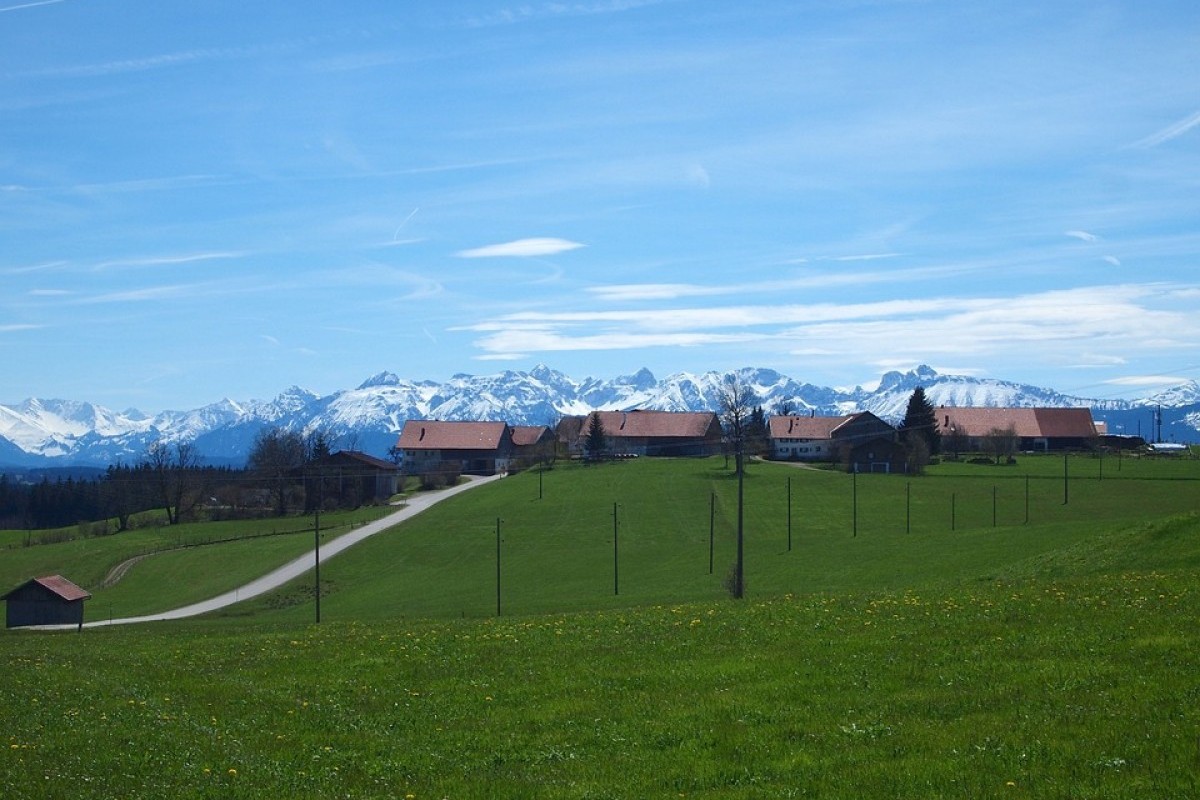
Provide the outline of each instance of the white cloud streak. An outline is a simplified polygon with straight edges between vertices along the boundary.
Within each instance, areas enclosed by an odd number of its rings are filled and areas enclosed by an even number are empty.
[[[238,252],[213,252],[209,253],[197,253],[191,254],[111,260],[97,264],[94,269],[98,271],[116,268],[140,268],[162,266],[170,266],[215,260],[224,260],[242,257],[246,253]]]
[[[1188,347],[1200,336],[1200,323],[1186,313],[1153,307],[1169,299],[1177,287],[1153,285],[1093,286],[1006,297],[945,297],[850,304],[762,305],[675,309],[513,313],[457,329],[485,334],[474,343],[487,357],[555,351],[625,350],[646,347],[683,347],[768,343],[770,351],[809,355],[875,352],[883,359],[913,360],[936,356],[975,360],[988,356],[1027,357],[1030,351],[1055,364],[1079,359],[1099,345],[1114,351],[1135,346],[1170,351]]]
[[[585,247],[583,244],[559,238],[542,237],[522,239],[500,244],[495,244],[456,252],[456,256],[463,258],[518,257],[536,257],[553,255]]]
[[[585,291],[601,300],[615,302],[677,299],[692,297],[713,297],[759,293],[803,292],[821,288],[862,286],[886,283],[908,283],[920,280],[939,280],[973,271],[978,267],[972,265],[953,265],[884,271],[819,273],[805,274],[791,279],[722,285],[707,285],[679,283],[618,284],[590,287]]]
[[[1172,124],[1134,143],[1132,147],[1141,149],[1152,148],[1183,135],[1192,129],[1200,125],[1200,111],[1197,111],[1189,116]]]
[[[66,0],[41,0],[37,2],[30,2],[22,4],[0,8],[0,13],[12,12],[36,7],[59,4]]]

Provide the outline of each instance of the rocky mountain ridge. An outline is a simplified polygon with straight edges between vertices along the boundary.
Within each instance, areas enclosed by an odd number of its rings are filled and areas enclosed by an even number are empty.
[[[926,366],[884,374],[875,389],[836,389],[801,382],[770,369],[744,368],[731,372],[677,373],[660,380],[647,370],[611,379],[575,379],[543,365],[528,371],[509,371],[483,376],[459,374],[444,382],[409,380],[384,370],[351,389],[322,396],[294,385],[269,401],[225,399],[196,409],[147,415],[134,409],[118,412],[85,401],[29,399],[17,405],[0,405],[0,467],[101,466],[119,462],[136,464],[152,441],[193,441],[208,464],[242,465],[259,431],[272,426],[303,432],[326,430],[339,446],[384,456],[407,419],[498,419],[514,424],[551,424],[564,415],[585,414],[594,409],[716,410],[721,386],[732,373],[751,386],[760,404],[770,413],[788,404],[794,413],[835,414],[868,411],[895,423],[902,417],[911,391],[921,385],[934,406],[1086,406],[1114,432],[1158,438],[1160,407],[1162,440],[1200,440],[1200,385],[1191,380],[1158,395],[1132,401],[1095,400],[1061,394],[1053,390],[1001,380],[941,374]]]

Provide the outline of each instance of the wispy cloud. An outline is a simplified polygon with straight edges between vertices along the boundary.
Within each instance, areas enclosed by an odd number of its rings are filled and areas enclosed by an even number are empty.
[[[1125,376],[1103,381],[1105,385],[1140,387],[1149,386],[1174,386],[1183,382],[1179,376],[1159,375],[1140,375],[1136,376]]]
[[[713,285],[673,283],[619,284],[590,287],[585,290],[599,299],[610,302],[621,302],[678,299],[693,297],[712,297],[761,293],[776,293],[819,288],[862,286],[885,283],[908,283],[921,280],[940,280],[976,269],[971,264],[878,271],[810,273],[787,279],[767,281]]]
[[[234,60],[281,53],[295,48],[298,43],[274,43],[243,47],[225,47],[203,48],[88,64],[67,65],[19,73],[24,77],[95,77],[160,69],[185,65],[198,62]]]
[[[193,292],[196,286],[187,284],[179,284],[141,288],[96,295],[81,299],[76,302],[84,305],[121,303],[152,302],[188,296]]]
[[[1183,135],[1192,129],[1200,125],[1200,110],[1134,143],[1131,147],[1138,148],[1152,148]]]
[[[23,323],[15,323],[13,324],[8,324],[0,325],[0,333],[16,332],[41,329],[45,327],[44,325]]]
[[[95,265],[94,269],[98,271],[123,268],[141,268],[187,264],[215,260],[224,260],[242,257],[246,253],[230,251],[226,252],[195,253],[189,254],[122,259],[118,259],[102,262]]]
[[[15,11],[65,2],[65,0],[39,0],[35,2],[31,2],[0,8],[0,13],[10,12]]]
[[[486,355],[578,350],[585,351],[771,342],[770,349],[809,355],[822,353],[875,352],[880,359],[915,360],[936,356],[974,360],[981,356],[1026,357],[1033,342],[1047,362],[1063,363],[1080,359],[1084,347],[1094,348],[1099,341],[1115,350],[1134,345],[1168,351],[1189,345],[1200,333],[1200,323],[1183,313],[1154,307],[1169,296],[1171,287],[1152,285],[1123,285],[1051,291],[1014,296],[982,297],[951,296],[866,303],[735,306],[711,308],[512,313],[458,329],[485,334],[474,343]]]
[[[533,257],[553,255],[585,247],[583,244],[559,238],[526,238],[505,243],[489,245],[456,252],[457,257],[465,258],[518,257]]]
[[[1064,235],[1070,237],[1078,239],[1085,242],[1095,242],[1099,240],[1098,236],[1089,232],[1081,230],[1069,230],[1064,232]]]
[[[659,4],[665,0],[594,0],[590,2],[546,2],[539,4],[527,4],[505,7],[484,15],[470,18],[466,24],[471,27],[483,27],[530,22],[542,19],[575,16],[586,16],[621,12]]]

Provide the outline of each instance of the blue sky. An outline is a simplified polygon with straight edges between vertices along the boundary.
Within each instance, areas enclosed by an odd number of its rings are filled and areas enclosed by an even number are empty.
[[[381,369],[429,380],[547,364],[577,377],[766,366],[819,385],[871,385],[882,372],[927,363],[938,370],[1024,381],[1097,398],[1137,397],[1200,375],[1200,7],[1196,2],[707,2],[638,0],[394,3],[0,0],[0,403],[34,396],[92,400],[115,408],[184,409],[221,399],[269,398],[295,383],[320,393],[354,386]]]

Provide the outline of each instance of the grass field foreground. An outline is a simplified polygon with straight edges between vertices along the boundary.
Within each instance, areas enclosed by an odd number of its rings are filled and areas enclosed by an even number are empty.
[[[956,798],[1195,797],[1200,789],[1197,744],[1200,721],[1200,587],[1196,572],[1199,520],[1192,516],[1115,532],[1108,548],[1132,552],[1149,544],[1163,554],[1159,570],[1107,571],[1105,559],[1064,579],[996,581],[950,590],[795,596],[491,620],[343,623],[287,628],[232,627],[212,621],[64,634],[8,634],[1,639],[5,680],[0,686],[0,793],[7,797],[453,797],[895,797]]]

